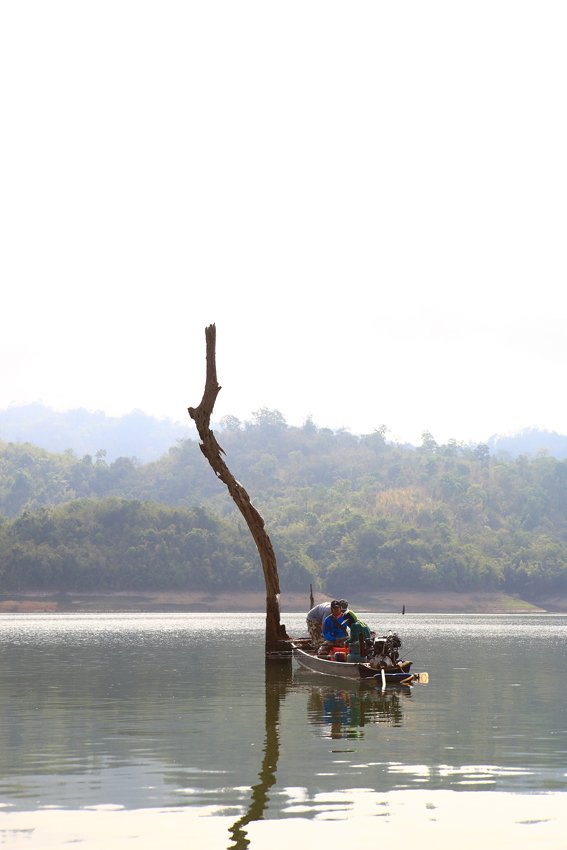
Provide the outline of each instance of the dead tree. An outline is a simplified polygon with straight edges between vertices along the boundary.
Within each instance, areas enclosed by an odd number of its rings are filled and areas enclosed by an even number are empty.
[[[251,503],[249,495],[241,484],[235,479],[221,456],[226,453],[218,443],[210,427],[210,419],[217,396],[221,388],[217,382],[216,363],[216,327],[213,323],[205,329],[206,343],[206,381],[202,400],[197,408],[188,407],[189,416],[194,420],[200,439],[200,448],[216,475],[227,487],[231,496],[244,518],[253,537],[260,557],[264,575],[266,590],[266,655],[274,657],[282,653],[289,652],[288,636],[284,625],[280,624],[280,613],[279,600],[280,588],[275,554],[262,517]]]

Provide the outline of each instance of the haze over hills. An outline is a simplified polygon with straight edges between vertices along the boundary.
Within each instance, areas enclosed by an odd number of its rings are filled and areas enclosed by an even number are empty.
[[[10,407],[0,411],[0,441],[19,443],[28,442],[52,452],[62,453],[71,449],[77,456],[94,455],[101,451],[106,453],[105,458],[111,462],[120,457],[136,458],[143,462],[149,462],[160,457],[179,441],[195,436],[195,428],[187,415],[187,423],[175,422],[169,419],[158,419],[137,410],[120,417],[111,417],[100,411],[92,412],[82,408],[60,413],[41,404]]]
[[[562,460],[567,458],[567,435],[563,435],[556,432],[545,431],[534,428],[527,428],[514,434],[506,435],[494,435],[486,442],[492,453],[505,453],[513,457],[524,455],[532,457],[541,454],[547,455]]]
[[[28,442],[49,451],[61,453],[71,449],[77,456],[94,455],[103,452],[110,463],[120,457],[135,458],[142,462],[157,460],[180,440],[196,439],[196,431],[188,416],[186,422],[176,422],[170,419],[158,419],[137,409],[122,417],[111,417],[100,411],[92,412],[82,408],[64,412],[56,411],[40,403],[21,406],[13,406],[0,411],[0,441],[20,443]],[[534,456],[542,453],[561,460],[567,458],[567,435],[533,428],[528,428],[509,435],[494,434],[486,442],[493,454],[504,453],[513,458],[521,455]]]

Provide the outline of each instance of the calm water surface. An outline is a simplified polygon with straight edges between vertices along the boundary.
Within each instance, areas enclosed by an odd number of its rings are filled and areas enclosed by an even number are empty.
[[[364,615],[377,631],[397,630],[403,639],[403,655],[414,660],[414,669],[429,671],[430,684],[379,689],[318,677],[287,663],[265,665],[263,655],[264,617],[257,615],[4,615],[0,616],[0,804],[5,812],[39,812],[53,808],[68,811],[112,806],[127,810],[188,808],[233,818],[232,846],[247,847],[246,826],[260,819],[335,818],[354,815],[359,794],[383,794],[405,790],[456,791],[465,794],[487,791],[529,795],[567,790],[567,685],[566,680],[567,616]],[[305,634],[304,615],[284,615],[289,633]]]

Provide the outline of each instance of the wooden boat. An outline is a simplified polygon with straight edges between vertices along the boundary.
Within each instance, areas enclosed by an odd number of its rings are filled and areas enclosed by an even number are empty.
[[[384,688],[387,684],[411,684],[417,681],[424,684],[428,682],[428,673],[411,673],[412,662],[400,660],[398,651],[401,641],[397,635],[389,635],[373,641],[368,650],[367,661],[363,662],[338,661],[331,658],[320,656],[308,641],[292,641],[294,658],[302,668],[324,675],[352,680],[366,680]]]

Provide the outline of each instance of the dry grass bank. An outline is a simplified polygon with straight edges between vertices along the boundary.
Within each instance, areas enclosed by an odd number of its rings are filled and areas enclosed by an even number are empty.
[[[48,612],[260,612],[265,611],[265,595],[261,593],[242,593],[170,592],[138,593],[118,592],[105,594],[97,593],[41,594],[0,595],[0,612],[27,612],[31,613]],[[567,612],[567,597],[540,599],[537,605],[517,597],[494,593],[469,593],[397,591],[381,594],[352,595],[348,600],[356,611],[401,612],[404,605],[406,613],[534,613],[549,611]],[[309,606],[309,594],[283,593],[281,597],[282,613],[306,612]],[[316,593],[315,602],[328,598]]]

